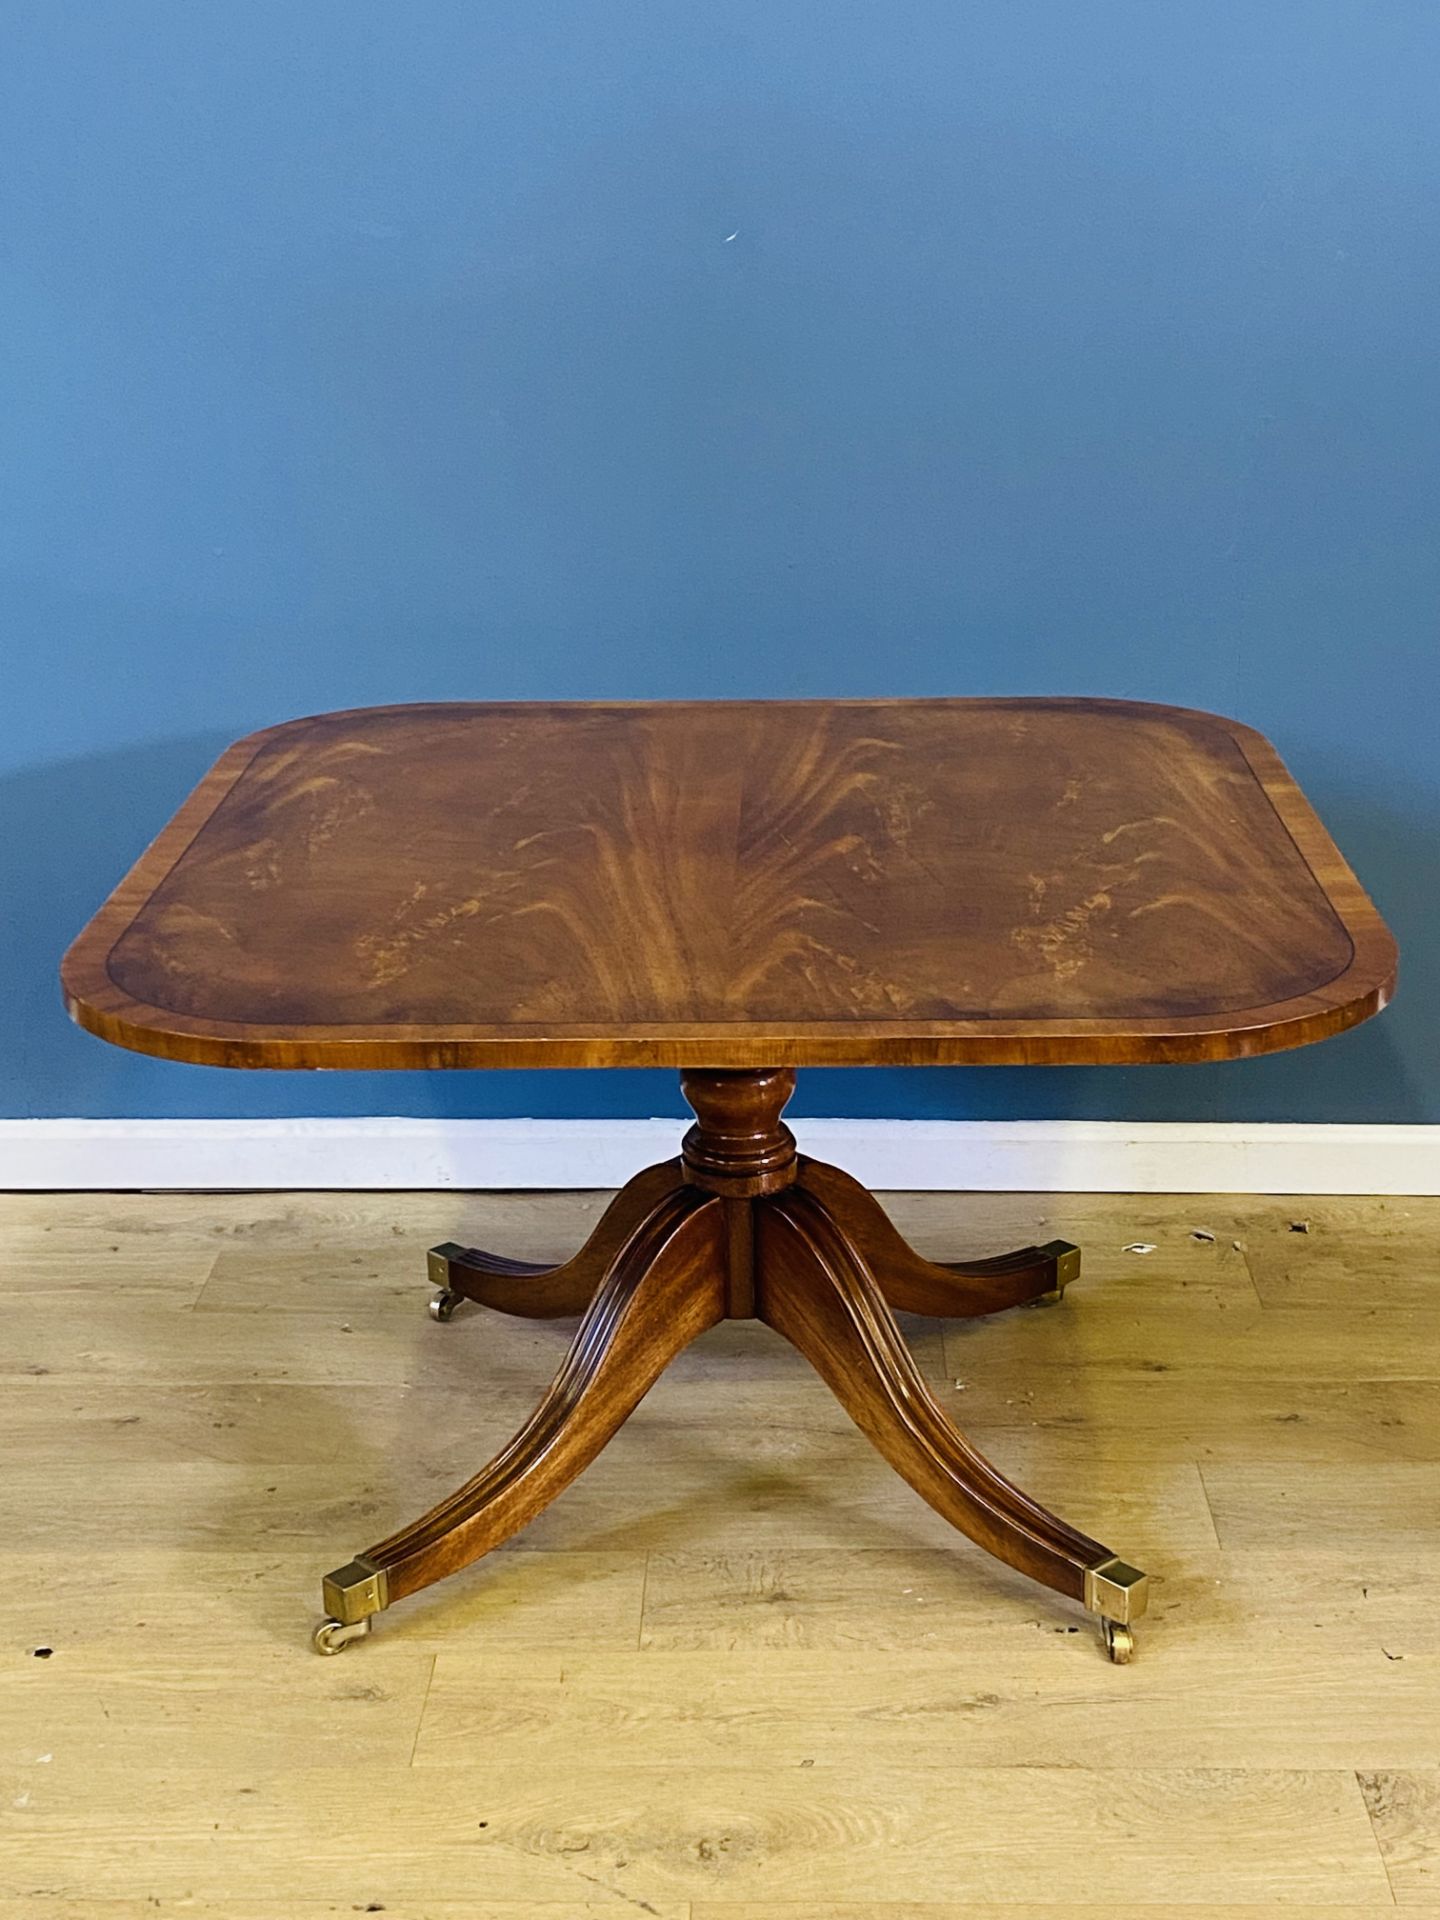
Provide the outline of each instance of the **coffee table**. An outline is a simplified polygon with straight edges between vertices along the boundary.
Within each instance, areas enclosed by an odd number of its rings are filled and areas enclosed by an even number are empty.
[[[326,714],[271,727],[231,746],[79,937],[61,970],[72,1017],[107,1041],[176,1060],[249,1068],[676,1067],[694,1118],[676,1158],[635,1175],[571,1261],[546,1268],[447,1243],[429,1254],[437,1321],[465,1300],[524,1317],[582,1316],[567,1358],[535,1414],[495,1458],[447,1500],[325,1578],[317,1648],[334,1653],[368,1630],[374,1615],[512,1537],[585,1468],[686,1344],[726,1317],[758,1317],[793,1342],[896,1471],[973,1541],[1096,1615],[1112,1658],[1129,1658],[1145,1575],[1029,1498],[979,1454],[930,1395],[893,1315],[973,1316],[1058,1298],[1079,1269],[1079,1250],[1059,1241],[992,1258],[934,1264],[911,1250],[860,1183],[801,1154],[781,1116],[802,1065],[1098,1064],[1201,1061],[1265,1053],[1331,1036],[1381,1009],[1397,964],[1390,934],[1270,744],[1253,730],[1205,712],[1081,698],[885,701],[407,705]]]

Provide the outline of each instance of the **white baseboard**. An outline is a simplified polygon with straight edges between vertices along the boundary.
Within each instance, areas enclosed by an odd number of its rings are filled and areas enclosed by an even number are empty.
[[[674,1155],[683,1123],[675,1119],[615,1120],[325,1118],[261,1120],[0,1120],[0,1190],[285,1190],[601,1188],[616,1187],[641,1166]],[[797,1122],[803,1148],[882,1190],[1171,1192],[1440,1195],[1440,1126],[814,1119]]]

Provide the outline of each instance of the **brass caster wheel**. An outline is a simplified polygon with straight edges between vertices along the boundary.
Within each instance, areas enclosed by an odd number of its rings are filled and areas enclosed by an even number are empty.
[[[431,1297],[429,1304],[429,1313],[433,1320],[442,1323],[450,1321],[464,1296],[447,1288],[443,1288]]]
[[[348,1625],[329,1618],[322,1620],[313,1631],[312,1642],[315,1652],[324,1655],[339,1654],[354,1641],[364,1637],[371,1630],[369,1617]]]
[[[1107,1619],[1102,1621],[1102,1634],[1104,1646],[1111,1662],[1117,1664],[1126,1664],[1131,1661],[1134,1650],[1134,1636],[1130,1628],[1117,1622]]]

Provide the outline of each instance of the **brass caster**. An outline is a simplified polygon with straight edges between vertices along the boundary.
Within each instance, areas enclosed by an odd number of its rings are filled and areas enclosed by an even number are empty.
[[[1145,1574],[1112,1555],[1096,1566],[1086,1569],[1084,1577],[1084,1605],[1099,1617],[1103,1644],[1111,1661],[1117,1664],[1129,1663],[1134,1651],[1133,1625],[1147,1610],[1148,1582]]]
[[[1134,1653],[1134,1636],[1130,1628],[1112,1620],[1104,1619],[1101,1624],[1103,1644],[1111,1662],[1117,1664],[1128,1664]]]
[[[428,1276],[432,1284],[437,1290],[429,1302],[429,1313],[435,1321],[443,1323],[451,1319],[463,1296],[448,1285],[451,1259],[464,1255],[465,1249],[455,1242],[446,1242],[428,1250],[426,1256]]]
[[[370,1629],[370,1617],[348,1624],[344,1624],[333,1619],[324,1619],[316,1626],[312,1638],[312,1644],[316,1652],[323,1655],[333,1655],[341,1653],[351,1643],[367,1635]]]

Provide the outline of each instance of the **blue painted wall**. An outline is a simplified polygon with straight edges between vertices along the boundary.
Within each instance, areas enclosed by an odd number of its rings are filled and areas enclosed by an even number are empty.
[[[228,739],[273,719],[332,706],[425,697],[1074,692],[1153,698],[1228,710],[1272,733],[1402,936],[1407,975],[1396,1010],[1359,1032],[1300,1054],[1209,1069],[812,1075],[798,1106],[810,1112],[1440,1120],[1436,719],[1440,709],[1437,398],[1440,13],[1429,0],[958,5],[574,0],[90,5],[48,0],[0,26],[0,337],[8,376],[0,458],[1,850],[5,1114],[642,1113],[676,1108],[669,1075],[254,1076],[164,1065],[117,1052],[67,1027],[53,981],[59,950]]]

